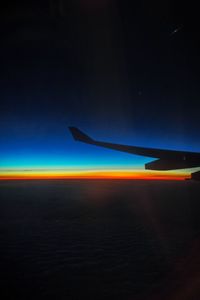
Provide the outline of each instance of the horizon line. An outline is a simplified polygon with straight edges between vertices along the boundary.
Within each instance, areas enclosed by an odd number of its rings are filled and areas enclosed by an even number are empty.
[[[37,179],[41,180],[58,179],[56,180],[79,179],[108,179],[106,180],[112,179],[135,180],[133,179],[140,180],[184,180],[191,177],[187,173],[183,173],[175,171],[170,171],[168,172],[143,170],[117,169],[104,170],[100,169],[86,170],[61,170],[56,170],[52,171],[42,169],[44,170],[12,170],[0,171],[0,180],[31,180]]]

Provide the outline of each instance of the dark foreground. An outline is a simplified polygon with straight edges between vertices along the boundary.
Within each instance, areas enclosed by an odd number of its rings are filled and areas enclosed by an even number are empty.
[[[77,181],[30,181],[0,182],[0,289],[0,299],[134,299],[138,300],[157,299],[200,299],[200,184],[195,182],[123,181]]]

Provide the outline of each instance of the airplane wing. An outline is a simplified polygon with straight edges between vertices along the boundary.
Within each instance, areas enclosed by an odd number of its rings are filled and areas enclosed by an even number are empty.
[[[145,164],[145,169],[154,170],[170,170],[190,168],[196,167],[200,167],[200,153],[196,152],[169,150],[142,147],[126,145],[112,143],[100,141],[95,140],[90,137],[75,127],[68,127],[74,139],[81,142],[93,145],[111,149],[132,154],[148,157],[157,158],[153,161]]]

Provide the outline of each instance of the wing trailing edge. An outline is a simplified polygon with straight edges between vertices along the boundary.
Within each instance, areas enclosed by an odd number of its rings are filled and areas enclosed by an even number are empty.
[[[197,162],[195,161],[182,160],[178,159],[177,160],[173,159],[172,160],[158,159],[145,164],[145,169],[150,170],[158,170],[163,171],[181,169],[192,168],[197,166]],[[200,163],[199,164],[200,166]]]

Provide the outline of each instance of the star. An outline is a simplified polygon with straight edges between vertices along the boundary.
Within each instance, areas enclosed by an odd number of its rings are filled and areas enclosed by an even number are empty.
[[[171,32],[170,36],[171,36],[177,33],[181,30],[183,26],[180,26],[176,28]]]

